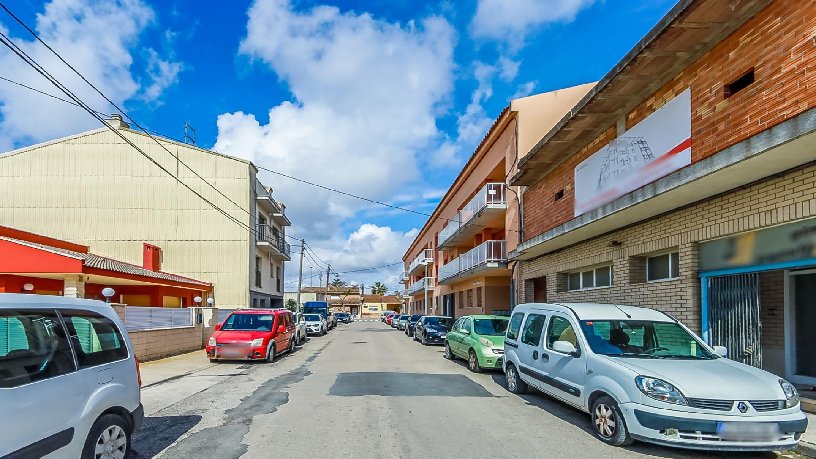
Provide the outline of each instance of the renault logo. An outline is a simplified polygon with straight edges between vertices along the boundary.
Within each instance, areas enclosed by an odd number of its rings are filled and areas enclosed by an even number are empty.
[[[739,402],[737,406],[738,410],[742,413],[746,413],[748,411],[748,407],[747,403],[743,402]]]

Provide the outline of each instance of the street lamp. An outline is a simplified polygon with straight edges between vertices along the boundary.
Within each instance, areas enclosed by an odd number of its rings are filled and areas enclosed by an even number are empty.
[[[111,298],[114,296],[115,292],[114,288],[107,287],[102,290],[102,294],[106,299],[106,303],[110,303],[111,302]]]
[[[211,307],[213,307],[215,301],[214,298],[211,297],[206,300],[207,304]]]
[[[201,296],[197,296],[193,299],[197,306],[201,306],[202,299]]]

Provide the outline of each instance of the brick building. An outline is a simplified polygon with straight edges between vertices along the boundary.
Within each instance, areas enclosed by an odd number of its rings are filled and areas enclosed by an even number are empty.
[[[667,311],[703,335],[710,343],[728,346],[731,358],[768,369],[799,384],[816,384],[816,339],[808,326],[816,321],[816,154],[816,6],[812,1],[783,0],[767,1],[681,0],[654,29],[521,159],[509,183],[523,187],[523,240],[508,258],[522,264],[517,271],[518,301],[611,302],[648,306]]]

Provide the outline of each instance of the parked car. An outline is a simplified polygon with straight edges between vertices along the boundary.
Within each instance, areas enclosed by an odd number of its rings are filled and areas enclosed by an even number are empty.
[[[307,327],[303,313],[294,313],[294,319],[296,327],[295,336],[295,341],[299,344],[304,343],[307,339]]]
[[[333,312],[329,312],[327,318],[326,318],[329,331],[330,330],[336,327],[338,323],[337,315]]]
[[[454,321],[451,317],[441,316],[424,316],[415,324],[414,340],[420,342],[424,345],[431,344],[444,344],[448,332],[449,332]]]
[[[395,313],[390,313],[392,314],[387,314],[384,319],[384,321],[387,325],[391,326],[393,325],[393,321],[394,319],[399,317],[399,315]]]
[[[307,334],[320,335],[322,336],[326,334],[328,330],[328,326],[326,320],[322,315],[318,314],[304,314],[304,318],[306,325]]]
[[[206,349],[206,354],[211,361],[228,360],[265,360],[272,363],[276,355],[286,352],[294,352],[296,344],[294,339],[296,328],[293,315],[290,311],[283,309],[265,310],[257,309],[235,310],[225,319],[223,323],[216,326],[216,331],[210,336]]]
[[[406,324],[405,331],[406,336],[413,337],[414,333],[415,326],[418,321],[423,315],[418,314],[414,314],[409,316],[408,320]]]
[[[386,316],[391,314],[393,312],[389,311],[382,311],[380,314],[380,318],[381,322],[385,322]]]
[[[351,323],[352,319],[351,318],[351,314],[343,312],[339,312],[335,314],[335,316],[338,322],[341,322],[346,324]]]
[[[401,314],[396,314],[392,316],[391,320],[391,324],[390,324],[392,328],[398,328],[398,325],[399,321],[402,316]]]
[[[445,356],[452,360],[459,357],[467,360],[469,369],[473,372],[479,372],[483,369],[501,369],[504,352],[505,336],[509,321],[509,317],[490,315],[473,315],[460,317],[447,334],[445,342]]]
[[[410,316],[408,315],[400,315],[398,319],[397,320],[397,324],[396,328],[399,330],[405,330],[408,321]]]
[[[0,329],[4,337],[0,340],[0,401],[4,415],[0,417],[0,457],[39,457],[94,458],[96,450],[110,451],[112,457],[127,457],[130,451],[132,434],[142,423],[144,412],[140,399],[139,363],[123,323],[111,307],[103,302],[54,296],[0,294]]]
[[[504,368],[507,376],[507,387],[511,392],[523,393],[529,385],[590,413],[594,434],[603,442],[620,447],[638,440],[672,446],[712,450],[762,451],[793,449],[807,426],[807,419],[801,410],[797,391],[790,383],[766,371],[721,357],[728,351],[720,346],[710,347],[676,319],[654,309],[600,304],[522,304],[515,308],[507,331]]]

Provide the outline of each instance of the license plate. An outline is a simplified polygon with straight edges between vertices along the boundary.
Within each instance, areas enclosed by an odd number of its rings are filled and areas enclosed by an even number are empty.
[[[446,338],[446,333],[445,335],[444,333],[440,335],[441,336],[439,337],[443,339]]]
[[[779,440],[781,433],[778,424],[774,423],[744,422],[718,422],[717,429],[717,433],[723,440],[742,441],[766,441]]]
[[[218,355],[223,358],[236,358],[245,356],[245,351],[240,348],[231,348],[218,348]]]

